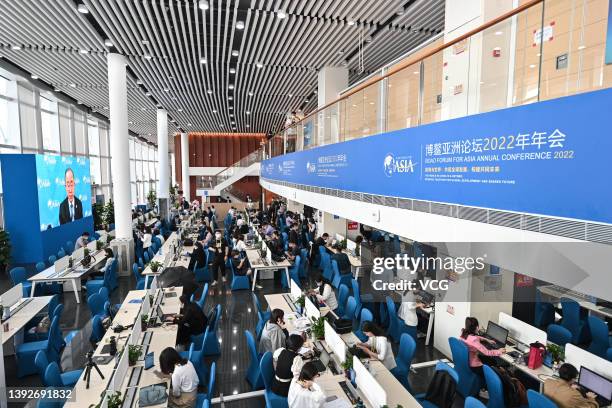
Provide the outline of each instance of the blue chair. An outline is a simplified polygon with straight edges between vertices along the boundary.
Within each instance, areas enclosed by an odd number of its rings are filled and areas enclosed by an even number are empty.
[[[88,293],[97,293],[101,287],[105,287],[109,289],[109,291],[112,290],[112,284],[111,280],[112,280],[111,274],[113,269],[109,268],[104,272],[103,278],[97,278],[86,281],[86,288]]]
[[[52,255],[48,257],[48,261],[50,265],[50,266],[55,264],[54,263],[57,261],[57,257],[54,255]]]
[[[142,290],[144,289],[145,281],[144,277],[141,276],[139,270],[138,264],[135,261],[132,268],[133,274],[136,279],[136,289],[138,290]]]
[[[247,275],[237,275],[232,262],[230,262],[230,269],[232,273],[232,280],[230,285],[231,291],[240,290],[250,290],[250,277]]]
[[[105,330],[102,323],[103,319],[100,315],[95,315],[91,321],[92,323],[92,331],[89,339],[92,344],[96,344],[101,341],[105,333]]]
[[[194,293],[191,297],[191,302],[195,302],[199,306],[202,311],[204,311],[204,307],[206,303],[206,299],[208,294],[209,287],[208,283],[206,283],[203,288],[202,293],[199,299],[195,301],[195,295]]]
[[[606,355],[607,360],[612,362],[612,347],[608,348]]]
[[[535,304],[535,318],[534,323],[536,327],[543,328],[548,327],[548,325],[555,322],[555,312],[553,304],[549,302],[542,301],[541,297],[541,291],[536,289]]]
[[[527,397],[529,405],[528,404],[529,408],[558,408],[556,404],[544,395],[534,390],[530,389],[527,392]]]
[[[74,243],[70,240],[66,242],[66,248],[65,252],[70,255],[71,254],[72,254],[74,247]]]
[[[203,351],[204,344],[204,340],[207,336],[211,326],[207,326],[205,332],[201,337],[198,345],[196,350],[196,344],[192,342],[188,351],[184,351],[179,353],[182,357],[190,360],[194,366],[197,373],[200,384],[204,384],[209,374],[209,369],[204,359],[205,357]]]
[[[320,266],[322,270],[322,274],[324,278],[330,281],[332,281],[333,277],[333,270],[331,262],[331,258],[330,254],[328,254],[323,246],[320,246],[321,252],[321,262]]]
[[[63,248],[60,248],[60,249],[57,254],[57,258],[59,259],[65,257],[66,255],[66,253]]]
[[[257,311],[258,317],[258,321],[256,327],[256,338],[258,342],[260,341],[262,332],[264,327],[267,320],[264,318],[263,314],[259,311]]]
[[[142,257],[139,257],[138,260],[138,264],[141,269],[144,270],[145,264]]]
[[[571,332],[563,326],[555,324],[550,324],[547,328],[546,333],[547,331],[547,340],[560,346],[564,347],[567,343],[571,342],[573,337]]]
[[[45,263],[41,261],[39,262],[37,262],[35,266],[37,272],[39,272],[39,273],[43,271],[47,268]]]
[[[457,392],[465,398],[478,394],[482,384],[481,378],[470,369],[469,362],[469,353],[468,346],[458,338],[450,337],[449,342],[453,360],[458,377]]]
[[[208,383],[206,392],[204,393],[199,393],[198,395],[198,399],[203,398],[201,399],[210,400],[213,398],[214,390],[216,379],[216,364],[214,361],[211,365]]]
[[[397,366],[390,371],[407,390],[412,393],[411,387],[408,378],[412,361],[416,350],[416,343],[412,336],[404,332],[401,337],[399,347],[398,354],[395,360]]]
[[[345,314],[345,310],[347,301],[349,294],[349,290],[347,285],[341,284],[338,293],[338,298],[337,300],[338,304],[338,308],[336,312],[338,316],[342,316]]]
[[[27,279],[27,275],[25,267],[13,267],[9,273],[12,281],[12,285],[15,286],[21,283],[22,285],[22,289],[23,297],[28,297],[30,296],[32,284]]]
[[[42,381],[45,386],[70,387],[74,386],[80,377],[83,371],[82,369],[74,370],[62,373],[61,372],[55,373],[52,372],[53,383],[48,383],[46,373],[50,364],[58,364],[54,362],[50,363],[44,350],[41,350],[36,354],[35,363]],[[57,374],[59,374],[59,382],[57,379]],[[58,367],[57,366],[59,372],[59,365]]]
[[[119,259],[115,258],[109,267],[110,271],[109,284],[109,291],[113,291],[118,288],[118,281],[117,270],[118,260]]]
[[[209,251],[205,251],[206,261],[204,266],[200,267],[199,266],[197,262],[197,260],[194,265],[194,272],[196,279],[196,281],[200,283],[205,282],[211,282],[212,280],[209,268],[208,259],[209,261]]]
[[[367,309],[362,309],[361,316],[359,323],[359,326],[355,332],[355,335],[363,342],[367,342],[368,338],[362,330],[363,323],[367,321],[373,321],[373,316],[371,312]]]
[[[300,264],[299,271],[298,276],[299,274],[300,279],[306,279],[307,277],[307,273],[306,273],[308,269],[307,267],[308,263],[308,251],[306,248],[302,248],[300,252],[301,260],[302,260]]]
[[[304,259],[300,256],[296,256],[295,261],[294,259],[294,264],[289,270],[289,275],[292,280],[299,284],[300,282],[300,273],[299,275],[300,266],[302,263],[302,259]],[[282,273],[281,274],[282,278],[281,281],[283,285],[283,288],[289,288],[289,284],[286,280],[286,274]]]
[[[396,342],[399,341],[403,333],[407,333],[411,335],[416,341],[417,338],[417,331],[416,326],[410,326],[406,325],[404,321],[398,317],[395,304],[391,298],[387,296],[386,302],[389,325],[387,333],[392,340]]]
[[[220,344],[218,338],[218,330],[219,322],[221,318],[221,312],[222,308],[219,303],[216,307],[216,312],[214,322],[210,326],[211,328],[207,337],[205,334],[204,347],[204,355],[209,356],[220,355],[221,353]]]
[[[148,264],[150,261],[150,257],[148,252],[146,250],[143,254],[144,262],[146,264]]]
[[[447,364],[443,362],[438,362],[435,367],[435,371],[444,371],[448,373],[456,384],[457,384],[459,380],[458,373],[452,367]],[[424,392],[420,394],[416,394],[415,397],[420,404],[424,408],[440,408],[436,404],[424,399],[426,395]]]
[[[465,401],[465,403],[464,408],[485,408],[488,406],[485,406],[482,402],[477,399],[473,397],[468,397]]]
[[[332,267],[332,286],[339,290],[340,284],[350,285],[353,277],[351,273],[342,274],[339,270],[337,262],[334,260],[331,261]]]
[[[257,296],[253,291],[252,293],[252,298],[256,307],[257,311],[261,312],[262,316],[264,320],[265,321],[269,320],[271,313],[271,311],[269,311],[263,310],[259,300]]]
[[[271,389],[272,383],[274,376],[273,358],[271,352],[266,352],[262,357],[260,361],[260,370],[264,384],[265,392],[264,394],[266,403],[266,408],[288,408],[287,398],[275,394]]]
[[[155,254],[152,249],[153,248],[149,247],[146,252],[148,253],[150,261],[151,260],[154,258]]]
[[[198,396],[196,403],[196,408],[210,408],[210,402],[209,400],[204,398],[203,393],[201,398],[199,393]]]
[[[253,390],[258,390],[264,388],[264,385],[261,373],[260,366],[260,357],[258,353],[255,341],[250,331],[245,330],[245,335],[249,352],[251,359],[247,372],[246,379],[249,383]]]
[[[569,330],[572,334],[572,343],[576,345],[583,341],[585,336],[584,332],[586,328],[586,322],[580,317],[580,307],[579,303],[572,299],[566,298],[561,298],[560,300],[562,308],[563,316],[561,323],[562,326]]]
[[[64,405],[64,400],[39,399],[35,406],[38,408],[62,408]],[[47,387],[47,392],[50,392],[56,388],[53,387]]]
[[[99,315],[102,319],[107,316],[106,311],[104,307],[106,300],[97,292],[88,296],[87,302],[89,307],[92,318]]]
[[[34,318],[25,326],[24,335],[24,342],[30,342],[35,341],[44,340],[48,339],[49,332],[38,332],[30,333],[29,330],[39,324],[43,317],[39,316]],[[47,307],[47,316],[51,322],[55,316],[61,316],[63,309],[63,305],[59,304],[59,296],[54,294],[52,298],[51,298]],[[61,308],[58,308],[59,305]]]
[[[611,346],[608,325],[604,320],[591,314],[588,318],[588,323],[591,335],[591,342],[588,348],[588,351],[599,356],[599,357],[606,358],[607,351]]]
[[[352,295],[355,299],[356,303],[355,314],[354,319],[358,319],[362,308],[363,307],[361,299],[361,295],[358,282],[356,279],[352,279],[351,282],[352,291]]]
[[[492,368],[487,365],[483,366],[484,375],[489,395],[489,399],[487,404],[487,408],[505,408],[504,394],[502,381],[496,372]]]
[[[341,318],[353,321],[355,320],[355,310],[357,306],[356,300],[353,296],[349,296],[347,299],[345,308],[344,309],[344,314]]]
[[[37,368],[35,364],[35,358],[37,353],[42,350],[46,352],[51,361],[59,361],[59,350],[57,346],[57,333],[59,333],[61,338],[61,334],[59,331],[59,319],[55,317],[52,321],[49,332],[49,338],[45,340],[23,343],[15,347],[15,356],[17,363],[17,374],[18,378],[33,374],[37,372]]]

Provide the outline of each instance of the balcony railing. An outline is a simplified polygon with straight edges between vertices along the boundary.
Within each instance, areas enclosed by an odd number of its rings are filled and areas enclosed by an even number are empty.
[[[446,42],[441,38],[398,63],[352,88],[335,100],[278,133],[266,143],[266,154],[271,157],[324,145],[475,114],[517,106],[612,86],[612,65],[606,65],[605,58],[608,0],[577,1],[569,0],[532,0],[519,2],[519,6],[471,31]]]
[[[264,149],[260,148],[241,158],[240,160],[213,176],[202,176],[197,178],[197,189],[213,189],[218,185],[249,167],[253,164],[263,160]]]

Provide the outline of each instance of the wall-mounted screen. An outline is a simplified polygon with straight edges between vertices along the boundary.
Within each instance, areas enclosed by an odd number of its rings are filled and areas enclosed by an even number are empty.
[[[91,202],[91,187],[90,164],[88,159],[78,157],[51,155],[36,155],[37,184],[38,192],[38,200],[41,231],[60,226],[92,215]]]

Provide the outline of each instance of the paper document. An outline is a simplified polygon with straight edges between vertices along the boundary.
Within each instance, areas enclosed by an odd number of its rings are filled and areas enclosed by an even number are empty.
[[[334,400],[329,402],[325,402],[323,405],[323,408],[351,408],[352,406],[348,400],[342,398],[338,398]]]

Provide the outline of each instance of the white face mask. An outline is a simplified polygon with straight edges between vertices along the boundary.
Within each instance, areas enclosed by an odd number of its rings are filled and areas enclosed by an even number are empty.
[[[221,234],[220,233],[216,233],[215,236],[218,240],[219,239],[221,238]]]

